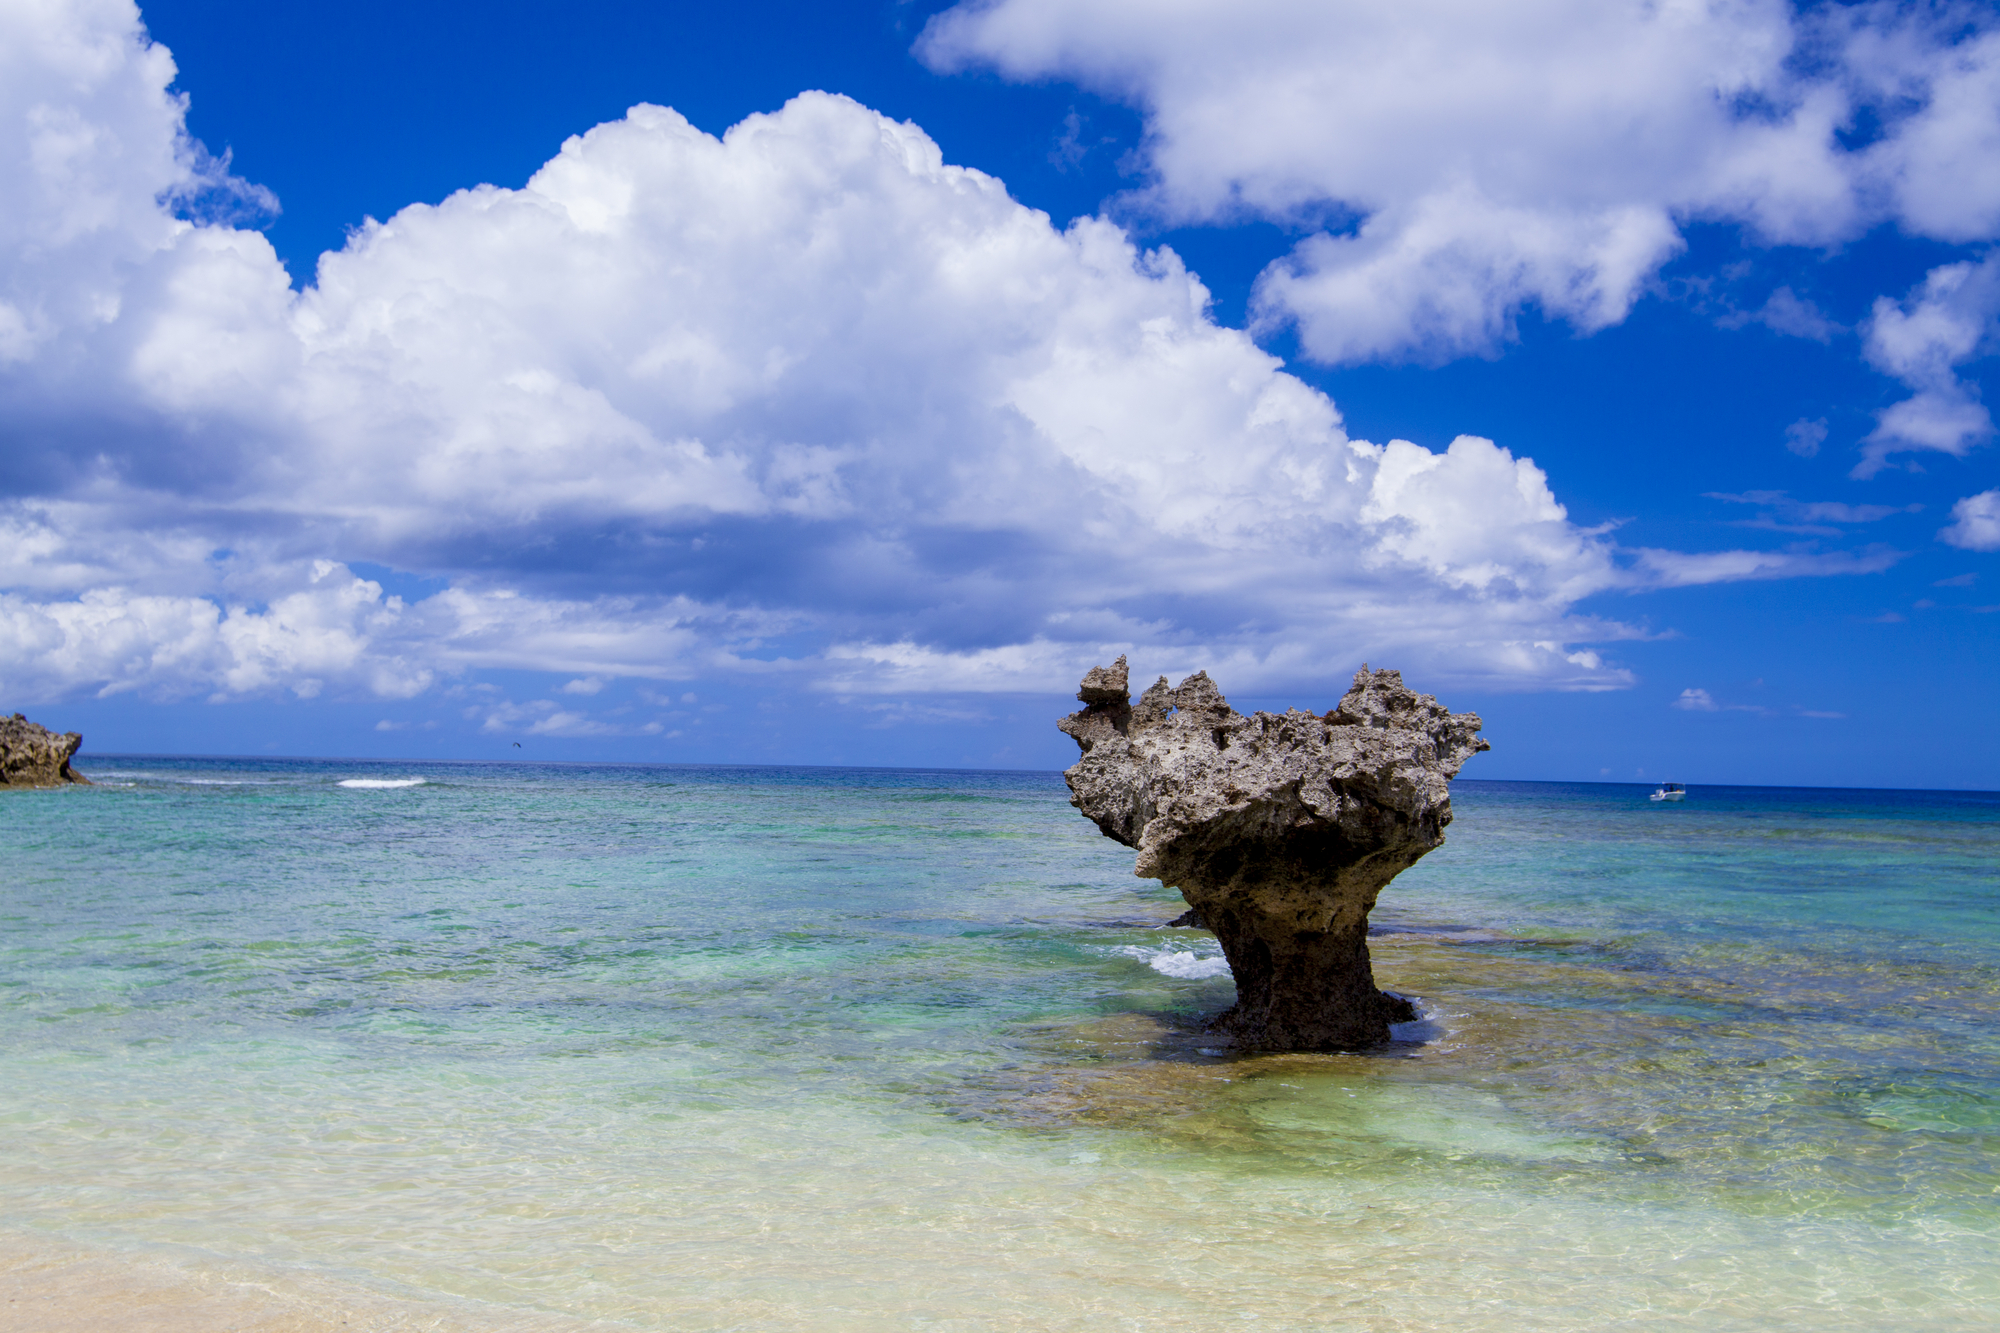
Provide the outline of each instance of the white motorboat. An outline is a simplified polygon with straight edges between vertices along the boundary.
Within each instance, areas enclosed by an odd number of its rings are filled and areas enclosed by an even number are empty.
[[[1675,802],[1684,801],[1686,794],[1686,790],[1682,785],[1674,782],[1663,782],[1657,790],[1650,794],[1650,800],[1656,802],[1671,801]]]

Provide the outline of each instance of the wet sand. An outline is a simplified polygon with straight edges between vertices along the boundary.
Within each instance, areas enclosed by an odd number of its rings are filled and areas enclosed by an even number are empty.
[[[0,1324],[11,1333],[325,1333],[369,1330],[384,1333],[577,1333],[610,1325],[492,1307],[478,1311],[431,1301],[399,1299],[320,1277],[254,1272],[240,1265],[204,1264],[194,1257],[139,1254],[92,1248],[20,1232],[0,1231]]]

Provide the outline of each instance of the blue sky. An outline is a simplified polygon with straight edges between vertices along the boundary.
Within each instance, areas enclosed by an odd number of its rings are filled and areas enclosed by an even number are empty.
[[[1081,668],[1125,651],[1142,677],[1208,667],[1239,707],[1329,706],[1364,659],[1485,718],[1494,747],[1467,777],[1999,787],[2000,483],[1988,414],[2000,276],[2000,28],[1990,7],[1722,4],[1142,4],[1127,0],[706,7],[609,3],[296,7],[67,0],[0,4],[0,538],[0,704],[87,735],[88,750],[1060,767],[1070,746],[1052,727]]]

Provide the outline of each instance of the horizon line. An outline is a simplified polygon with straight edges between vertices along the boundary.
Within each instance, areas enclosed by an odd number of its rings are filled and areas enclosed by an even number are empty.
[[[106,760],[190,760],[224,762],[487,766],[532,765],[583,768],[626,768],[789,769],[835,771],[1035,775],[1062,776],[1065,769],[969,767],[942,765],[890,765],[680,760],[656,761],[505,758],[481,759],[182,753],[166,752],[109,752],[87,755],[79,752],[71,762]],[[1921,788],[1712,782],[1682,783],[1684,787],[1777,791],[1886,792],[1987,796],[2000,797],[2000,788]],[[1608,779],[1488,778],[1466,777],[1452,779],[1453,784],[1652,787],[1667,779],[1612,780]]]

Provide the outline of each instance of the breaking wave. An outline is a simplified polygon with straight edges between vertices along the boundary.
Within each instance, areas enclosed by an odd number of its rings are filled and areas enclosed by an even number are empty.
[[[1193,980],[1229,975],[1229,966],[1226,958],[1219,954],[1208,955],[1165,947],[1155,949],[1144,946],[1128,946],[1118,951],[1124,955],[1145,963],[1155,971],[1174,978]]]

